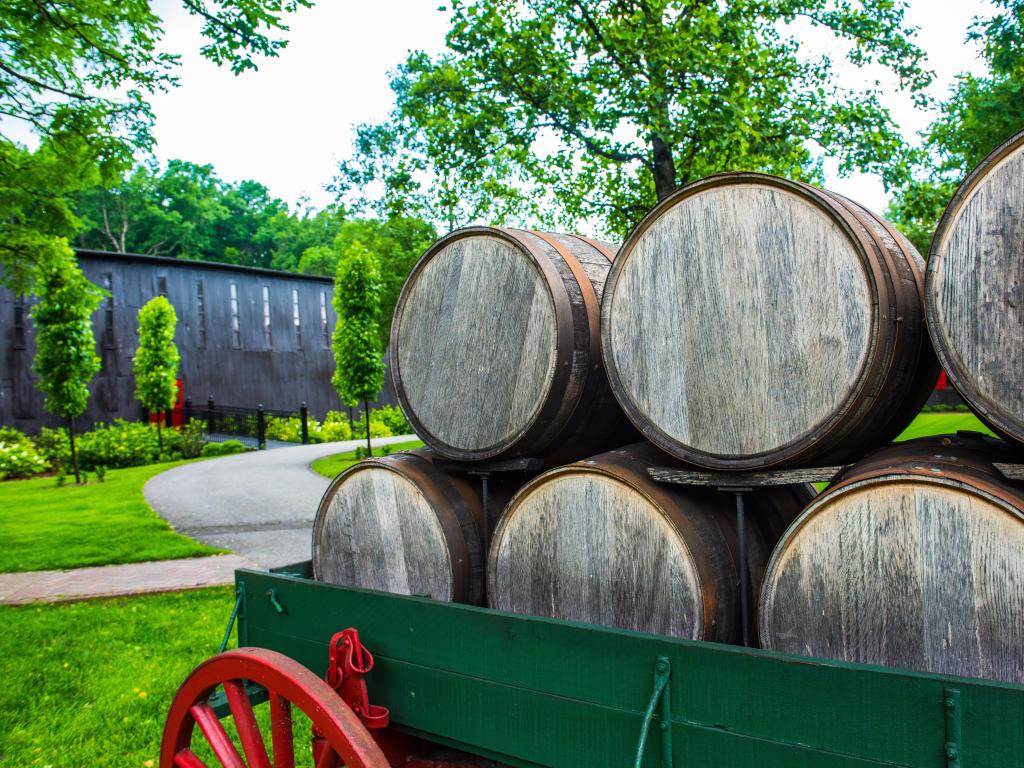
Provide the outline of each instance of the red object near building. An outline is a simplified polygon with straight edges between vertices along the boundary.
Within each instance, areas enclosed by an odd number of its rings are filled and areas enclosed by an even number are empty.
[[[149,417],[151,423],[155,424],[162,419],[166,419],[163,423],[167,426],[180,427],[184,425],[184,401],[182,379],[176,379],[176,395],[175,402],[170,412],[151,413]]]

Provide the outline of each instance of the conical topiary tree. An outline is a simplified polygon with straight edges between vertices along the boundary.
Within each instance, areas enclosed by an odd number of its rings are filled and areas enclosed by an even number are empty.
[[[69,248],[65,244],[66,255],[44,269],[39,285],[40,301],[31,309],[31,317],[36,329],[36,353],[32,368],[39,378],[36,385],[45,395],[44,408],[66,420],[70,442],[72,466],[77,484],[81,482],[75,444],[74,419],[84,413],[89,397],[88,384],[100,369],[101,361],[95,350],[92,315],[102,299],[102,292],[82,275]]]
[[[174,338],[177,319],[175,309],[165,297],[158,295],[145,304],[138,312],[138,345],[133,362],[133,370],[136,382],[135,396],[148,411],[159,414],[173,407],[177,394],[177,375],[180,357]],[[159,448],[162,454],[162,418],[157,418]]]
[[[370,434],[370,401],[376,397],[383,385],[384,377],[383,354],[380,346],[379,319],[382,287],[378,265],[372,254],[356,241],[348,248],[338,264],[335,279],[333,302],[338,318],[332,341],[335,366],[332,381],[341,399],[346,405],[353,406],[363,402],[368,454],[373,455]]]

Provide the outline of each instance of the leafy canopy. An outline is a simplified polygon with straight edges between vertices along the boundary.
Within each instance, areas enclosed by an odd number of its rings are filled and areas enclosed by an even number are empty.
[[[384,380],[384,369],[378,325],[380,310],[381,284],[378,266],[374,257],[364,246],[357,242],[352,244],[346,257],[338,263],[334,289],[333,302],[338,319],[332,340],[335,368],[332,381],[343,403],[350,406],[373,400],[381,390]]]
[[[39,302],[32,307],[31,317],[36,329],[36,353],[32,368],[38,377],[36,385],[45,395],[44,407],[52,413],[69,420],[84,413],[89,397],[88,385],[100,368],[101,362],[95,351],[92,317],[102,298],[101,292],[85,279],[71,257],[70,249],[64,244],[64,253],[57,254],[53,262],[42,268],[40,280],[41,294]]]
[[[76,232],[79,222],[70,212],[68,198],[95,183],[109,183],[131,165],[133,154],[152,147],[151,116],[147,96],[174,86],[178,55],[161,50],[162,23],[149,0],[6,0],[0,9],[0,159],[0,280],[18,292],[29,291],[64,239]],[[256,67],[260,56],[275,56],[284,45],[282,17],[310,4],[312,0],[180,0],[189,13],[204,18],[205,56],[237,73]],[[30,136],[41,145],[32,151],[24,143]]]
[[[1024,129],[1024,0],[993,0],[997,11],[990,17],[975,17],[967,35],[967,42],[979,44],[989,73],[981,77],[967,73],[959,75],[946,100],[940,105],[939,116],[923,133],[926,152],[925,159],[916,170],[914,179],[898,192],[886,215],[899,226],[923,253],[928,253],[935,229],[959,182],[993,150],[1012,135]]]
[[[146,303],[138,312],[138,345],[133,361],[133,371],[136,383],[135,396],[148,411],[163,412],[173,407],[177,394],[176,381],[180,358],[174,339],[177,317],[174,308],[164,296],[156,296]]]
[[[477,219],[530,215],[546,223],[573,223],[582,219],[599,219],[608,231],[621,234],[677,186],[721,170],[757,170],[820,181],[822,153],[838,158],[840,169],[879,172],[888,185],[905,179],[909,151],[879,99],[881,87],[868,72],[860,88],[838,85],[833,72],[841,56],[857,67],[877,66],[895,73],[901,86],[917,94],[931,81],[911,30],[904,25],[904,2],[859,3],[852,0],[731,0],[727,3],[667,0],[453,0],[447,52],[435,57],[413,52],[390,80],[397,104],[387,122],[358,127],[354,158],[342,165],[335,189],[352,205],[372,205],[384,213],[414,213],[451,226]],[[828,43],[821,55],[800,44],[812,33]]]

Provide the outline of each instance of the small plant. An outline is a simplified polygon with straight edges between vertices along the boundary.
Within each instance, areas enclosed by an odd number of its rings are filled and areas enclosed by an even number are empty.
[[[228,440],[221,442],[211,442],[204,445],[201,451],[201,456],[206,457],[212,457],[228,455],[245,452],[247,449],[239,440]]]
[[[100,464],[95,467],[95,471],[97,482],[101,483],[105,482],[106,473],[107,471],[105,465]]]
[[[178,434],[177,449],[183,458],[190,459],[200,457],[205,438],[205,425],[203,421],[198,419],[191,419],[187,424],[182,427]]]
[[[0,479],[19,478],[29,477],[47,470],[48,465],[45,459],[37,453],[31,442],[26,440],[22,443],[0,443]]]
[[[63,465],[58,468],[56,477],[55,482],[56,487],[62,487],[66,484],[67,480],[67,473]]]
[[[367,449],[363,446],[358,446],[354,452],[354,456],[356,460],[362,460],[368,458],[368,453]]]

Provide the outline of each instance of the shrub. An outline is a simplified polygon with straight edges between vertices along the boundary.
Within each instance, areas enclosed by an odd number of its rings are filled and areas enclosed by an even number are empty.
[[[386,424],[373,418],[373,411],[371,411],[370,428],[370,438],[390,437],[393,434]],[[352,439],[358,439],[365,438],[366,434],[366,427],[364,419],[357,419],[354,424],[355,429],[352,434]]]
[[[31,442],[27,438],[23,441],[13,442],[0,442],[0,479],[28,477],[48,470],[48,463],[35,449]]]
[[[392,435],[404,435],[412,433],[412,429],[401,409],[394,406],[384,406],[371,411],[371,434],[373,422],[377,421],[385,425]]]
[[[54,429],[43,427],[39,436],[34,439],[35,448],[53,470],[59,471],[70,467],[70,443],[66,429],[61,428]]]
[[[326,416],[322,424],[318,426],[317,431],[318,442],[326,442],[343,441],[352,439],[352,431],[346,415],[337,411],[329,411]]]
[[[288,442],[301,443],[301,419],[296,416],[286,418],[266,416],[266,439]],[[310,434],[310,441],[313,442],[313,434],[316,424],[314,420],[310,420],[308,425]]]
[[[198,419],[191,419],[188,423],[177,432],[179,439],[178,450],[183,458],[190,459],[199,457],[203,448],[205,436],[205,426],[204,422]]]
[[[100,425],[92,431],[81,435],[78,445],[79,461],[83,468],[90,470],[101,464],[108,468],[120,468],[138,466],[157,462],[161,457],[157,428],[151,425],[117,419],[110,425]],[[169,458],[177,458],[173,449],[168,451]],[[175,436],[169,435],[168,443],[174,442]]]
[[[211,457],[227,455],[245,452],[246,450],[245,446],[238,440],[229,440],[222,442],[212,442],[204,444],[201,450],[201,456],[206,457]]]

